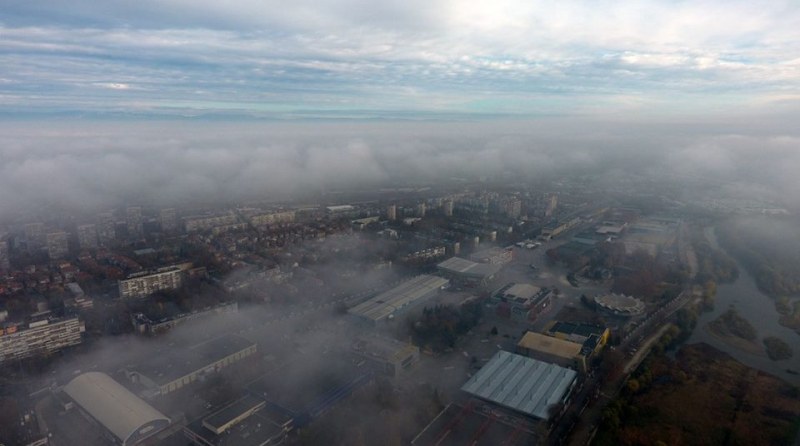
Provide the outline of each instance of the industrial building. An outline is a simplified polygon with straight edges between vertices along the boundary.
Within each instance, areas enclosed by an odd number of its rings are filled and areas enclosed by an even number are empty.
[[[490,297],[489,304],[494,307],[497,314],[501,316],[523,321],[533,321],[541,314],[549,309],[551,302],[551,297],[552,291],[548,288],[541,288],[528,284],[524,284],[510,283],[499,289]]]
[[[352,347],[353,352],[372,361],[377,364],[379,370],[389,376],[394,377],[398,376],[402,371],[408,369],[419,360],[419,348],[413,344],[400,342],[394,339],[379,337],[372,337],[370,338],[362,338],[355,341]]]
[[[513,260],[513,249],[502,248],[498,247],[494,247],[478,251],[470,255],[470,260],[480,263],[484,263],[500,265],[505,265]]]
[[[235,302],[225,302],[220,304],[185,313],[165,315],[156,319],[149,315],[144,313],[135,313],[131,315],[131,320],[136,333],[141,334],[155,335],[167,332],[181,323],[216,315],[234,313],[238,312],[238,304]]]
[[[641,301],[633,297],[620,294],[611,293],[603,295],[598,295],[593,299],[599,308],[614,315],[630,317],[642,314],[645,310],[645,304]]]
[[[210,414],[201,417],[185,426],[183,430],[184,435],[194,444],[202,446],[270,446],[282,444],[293,427],[292,418],[277,412],[267,407],[266,401],[251,395],[246,395],[241,398]]]
[[[162,290],[172,290],[180,288],[182,282],[184,270],[178,266],[168,266],[152,271],[144,271],[131,275],[126,279],[120,280],[118,284],[120,297],[125,298],[141,298]]]
[[[571,368],[584,372],[587,370],[587,364],[586,357],[583,353],[583,344],[542,334],[529,331],[521,338],[517,345],[517,352],[525,356]]]
[[[19,323],[0,321],[0,364],[7,361],[42,355],[48,355],[56,352],[64,348],[80,344],[82,340],[82,334],[85,330],[84,322],[75,317],[59,318],[50,317],[49,314],[33,318],[30,322]]]
[[[124,446],[136,444],[157,433],[170,425],[170,419],[132,393],[106,374],[98,372],[88,372],[77,376],[68,383],[63,389],[64,393],[78,406],[83,414],[103,428],[109,438],[116,444]]]
[[[174,348],[147,361],[134,367],[125,370],[126,377],[144,388],[143,395],[149,398],[169,394],[204,378],[208,375],[219,372],[223,369],[256,353],[256,344],[237,335],[228,334],[189,348]]]
[[[464,445],[479,446],[528,446],[538,444],[539,436],[535,425],[530,420],[501,411],[484,404],[476,403],[476,400],[471,400],[463,405],[452,403],[445,407],[411,442],[411,446],[460,446]]]
[[[572,389],[576,382],[577,372],[560,366],[504,351],[498,351],[461,389],[471,395],[517,412],[543,420],[549,420],[551,408],[567,401]]]
[[[346,355],[339,355],[329,358],[323,363],[317,357],[314,362],[286,370],[277,370],[250,383],[246,388],[251,394],[266,401],[267,407],[291,418],[294,427],[301,428],[322,415],[365,385],[371,382],[376,374],[376,367],[372,361],[355,356],[351,359]]]
[[[438,264],[437,267],[441,275],[448,278],[454,282],[464,286],[478,286],[485,285],[492,280],[497,273],[501,270],[502,265],[498,264],[482,263],[478,263],[458,257],[453,257]]]
[[[405,281],[395,287],[372,298],[350,309],[349,313],[374,325],[379,323],[391,320],[402,312],[406,311],[414,306],[426,301],[435,295],[450,282],[446,278],[428,275],[421,275]]]

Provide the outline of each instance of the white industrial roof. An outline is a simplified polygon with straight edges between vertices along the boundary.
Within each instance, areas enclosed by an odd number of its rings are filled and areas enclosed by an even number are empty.
[[[121,441],[124,446],[130,437],[145,430],[149,426],[166,425],[171,422],[167,417],[125,388],[105,373],[95,372],[87,372],[76,377],[65,386],[64,390],[73,400]]]
[[[508,408],[542,419],[549,419],[548,409],[563,399],[575,381],[577,374],[574,370],[504,351],[500,351],[462,387],[465,392]]]
[[[452,273],[467,275],[469,276],[482,277],[490,276],[497,273],[501,269],[501,265],[497,265],[481,263],[477,263],[469,260],[458,257],[453,257],[442,262],[437,265],[438,268]]]
[[[420,275],[406,281],[397,286],[370,299],[352,308],[349,312],[375,321],[382,320],[395,312],[413,303],[418,300],[429,296],[432,292],[449,283],[448,280],[440,277],[428,275]]]

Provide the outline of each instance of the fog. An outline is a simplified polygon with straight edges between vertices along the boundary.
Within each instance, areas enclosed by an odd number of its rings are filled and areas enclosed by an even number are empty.
[[[735,125],[708,123],[702,130],[692,124],[631,122],[625,124],[592,120],[550,118],[533,121],[515,121],[448,123],[242,123],[174,121],[130,123],[65,121],[4,123],[0,129],[0,215],[7,216],[30,210],[93,210],[132,203],[160,206],[219,203],[250,199],[277,201],[338,188],[444,181],[454,177],[472,179],[501,177],[528,180],[552,179],[564,175],[642,174],[654,179],[691,178],[746,185],[742,188],[732,184],[723,185],[735,194],[742,192],[768,194],[790,206],[800,205],[800,184],[794,177],[800,166],[799,136],[794,128],[734,121]]]

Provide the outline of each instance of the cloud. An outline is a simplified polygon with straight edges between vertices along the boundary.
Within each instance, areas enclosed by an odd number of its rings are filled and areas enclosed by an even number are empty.
[[[548,5],[521,1],[429,2],[307,1],[287,2],[244,0],[233,2],[189,1],[95,2],[80,0],[68,3],[49,1],[12,3],[0,13],[0,75],[6,82],[0,84],[5,112],[62,112],[170,114],[231,113],[284,118],[303,116],[404,118],[413,113],[446,116],[518,115],[598,112],[591,107],[599,99],[613,111],[636,113],[656,103],[658,113],[685,112],[687,101],[700,108],[721,101],[753,107],[777,95],[797,89],[800,76],[797,23],[800,13],[790,1],[768,3],[707,1],[670,3],[649,1],[635,3],[567,1]],[[638,106],[615,102],[615,97],[639,97]],[[131,87],[98,92],[94,87],[115,84]]]

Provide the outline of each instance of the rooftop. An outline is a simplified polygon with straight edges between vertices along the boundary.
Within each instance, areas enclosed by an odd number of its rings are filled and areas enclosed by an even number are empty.
[[[517,345],[522,348],[560,357],[565,358],[573,358],[579,356],[582,348],[581,344],[529,331],[522,338]]]
[[[432,293],[449,283],[448,280],[437,276],[425,275],[420,275],[406,281],[397,286],[370,299],[356,306],[349,310],[350,313],[375,321],[382,320],[399,310],[414,303],[419,300],[428,297]]]
[[[453,257],[438,264],[437,267],[442,270],[452,273],[481,277],[490,276],[497,273],[502,268],[500,265],[474,262],[469,260],[458,257]]]
[[[498,351],[492,359],[471,378],[462,388],[465,392],[507,408],[541,419],[549,419],[548,409],[564,400],[576,379],[578,372],[552,364],[504,351]]]
[[[557,321],[547,330],[551,333],[562,333],[568,335],[577,335],[583,337],[589,337],[592,335],[600,335],[605,332],[606,328],[598,325]]]

